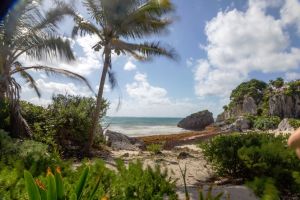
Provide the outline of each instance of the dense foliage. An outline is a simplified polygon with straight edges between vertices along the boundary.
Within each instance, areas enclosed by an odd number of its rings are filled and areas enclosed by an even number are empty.
[[[245,96],[250,96],[257,102],[258,102],[262,99],[263,95],[263,92],[267,86],[267,85],[265,82],[254,79],[250,80],[251,81],[241,83],[239,86],[232,91],[230,98],[233,104],[234,103],[238,103],[242,102]]]
[[[35,140],[47,144],[53,149],[57,148],[60,152],[71,155],[82,152],[79,150],[86,144],[88,136],[88,131],[91,125],[91,116],[95,106],[95,99],[90,97],[84,97],[68,95],[58,95],[53,97],[52,102],[49,106],[45,107],[39,106],[23,101],[20,103],[23,117],[25,118],[31,129],[33,138]],[[4,120],[9,118],[9,112],[5,112],[8,110],[8,104],[2,103],[0,109],[0,119],[8,123],[6,123],[0,127],[10,132],[10,128],[9,120]],[[102,119],[106,114],[108,107],[108,103],[103,99],[101,107],[101,112],[99,118]],[[97,133],[95,136],[95,147],[103,140],[100,136],[100,123],[97,126]]]
[[[36,176],[45,173],[47,168],[50,166],[58,165],[62,165],[58,155],[54,152],[50,152],[47,145],[31,140],[26,140],[24,141],[10,138],[8,134],[0,129],[0,199],[26,199],[25,193],[25,189],[23,177],[23,173],[24,169],[29,170],[32,174]]]
[[[112,200],[125,200],[130,199],[135,200],[142,200],[161,199],[168,197],[170,200],[178,198],[175,192],[175,184],[168,179],[166,172],[162,172],[158,166],[154,168],[147,167],[145,170],[140,162],[133,162],[126,166],[120,160],[117,165],[117,172],[111,170],[105,167],[104,163],[98,160],[93,164],[83,164],[79,169],[66,174],[64,180],[60,177],[62,173],[60,169],[56,169],[53,176],[51,170],[48,170],[47,177],[39,177],[38,181],[34,181],[30,175],[25,170],[25,175],[28,194],[33,197],[42,196],[44,190],[47,197],[51,196],[70,199],[100,199],[105,197]],[[52,179],[54,184],[49,184],[49,179]],[[38,191],[35,187],[41,189]],[[50,198],[42,198],[46,200]]]
[[[300,120],[298,119],[290,118],[292,119],[288,119],[289,124],[295,129],[299,128],[300,126]]]
[[[253,126],[255,129],[264,130],[276,129],[278,126],[281,120],[279,117],[275,116],[262,116],[258,117],[255,117],[254,121],[253,122]]]
[[[87,177],[87,181],[83,188],[85,192],[82,195],[82,199],[86,199],[95,188],[97,186],[94,199],[98,199],[107,195],[109,198],[118,200],[123,199],[162,199],[167,196],[171,199],[178,199],[175,190],[175,184],[169,179],[166,171],[162,171],[158,166],[154,168],[144,168],[141,162],[131,163],[127,166],[119,160],[116,166],[117,171],[108,169],[102,161],[94,161],[92,165],[88,162],[82,162],[82,165],[75,170],[67,161],[61,161],[55,152],[50,152],[45,144],[29,140],[22,141],[17,139],[10,138],[7,133],[1,130],[0,137],[0,199],[28,199],[28,195],[26,195],[24,177],[24,170],[28,170],[33,176],[38,178],[40,185],[48,186],[47,179],[45,176],[48,166],[54,172],[59,165],[61,173],[64,177],[64,185],[65,195],[70,199],[81,174],[85,172],[86,166],[89,166],[89,172]]]
[[[223,176],[230,176],[236,178],[242,178],[245,180],[251,181],[254,177],[263,178],[271,178],[274,182],[274,186],[279,190],[281,195],[285,194],[287,192],[299,192],[299,186],[296,182],[293,176],[294,171],[300,171],[300,163],[293,150],[289,149],[286,144],[287,140],[287,137],[281,136],[276,136],[266,133],[249,133],[247,134],[236,134],[219,136],[212,139],[210,142],[201,144],[205,156],[212,164],[218,173]],[[258,192],[260,196],[264,193]],[[270,184],[270,181],[265,182]],[[256,182],[260,182],[257,179]]]

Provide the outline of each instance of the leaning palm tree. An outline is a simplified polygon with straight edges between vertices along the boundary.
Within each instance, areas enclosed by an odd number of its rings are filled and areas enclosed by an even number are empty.
[[[85,20],[78,16],[73,31],[72,36],[88,34],[97,36],[98,40],[92,48],[97,51],[103,49],[103,57],[104,63],[101,76],[97,98],[97,103],[92,122],[92,127],[89,133],[89,139],[86,150],[89,152],[92,145],[94,136],[96,132],[97,123],[99,123],[99,116],[101,109],[101,104],[106,76],[108,75],[109,81],[112,87],[116,86],[116,81],[113,75],[111,60],[112,53],[130,55],[139,60],[148,60],[155,56],[163,55],[172,59],[176,57],[173,49],[163,48],[159,42],[140,42],[140,40],[146,36],[159,33],[165,30],[167,26],[171,23],[170,19],[164,18],[165,14],[173,10],[173,6],[169,0],[84,0],[83,2],[88,11],[88,12],[92,19],[92,21]],[[132,42],[137,39],[139,43],[134,43]]]
[[[85,82],[90,87],[86,79],[81,76],[70,71],[65,70],[42,65],[34,66],[24,66],[20,60],[26,56],[35,59],[50,59],[54,57],[64,59],[68,61],[75,59],[71,49],[69,41],[58,36],[56,27],[58,22],[67,14],[73,15],[74,11],[65,4],[60,3],[54,8],[50,10],[44,15],[40,10],[40,5],[41,1],[33,0],[22,0],[8,13],[4,19],[0,21],[0,101],[8,101],[11,112],[10,117],[12,131],[11,132],[14,137],[30,136],[30,130],[26,122],[21,115],[19,103],[21,85],[17,82],[15,74],[24,79],[30,87],[34,89],[38,96],[40,96],[40,92],[34,79],[30,74],[30,70],[43,71],[47,74],[61,74],[71,78]]]

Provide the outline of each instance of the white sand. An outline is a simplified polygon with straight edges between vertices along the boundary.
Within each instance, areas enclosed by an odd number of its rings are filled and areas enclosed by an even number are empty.
[[[174,148],[172,151],[163,151],[161,155],[153,155],[149,152],[129,151],[112,151],[112,158],[122,158],[125,162],[133,161],[138,159],[144,162],[145,166],[154,166],[158,163],[163,169],[167,169],[172,180],[177,180],[176,183],[178,190],[179,199],[185,199],[184,192],[184,185],[182,177],[180,171],[179,164],[183,170],[186,165],[186,177],[187,187],[189,191],[191,200],[198,200],[198,193],[200,186],[204,186],[204,191],[206,191],[209,185],[202,185],[202,183],[211,177],[214,173],[211,166],[207,162],[204,158],[202,154],[200,149],[195,145],[185,145]],[[255,200],[257,199],[253,193],[249,189],[244,186],[239,186],[227,185],[225,186],[214,186],[213,193],[214,195],[220,192],[224,192],[223,199],[226,199],[227,194],[230,194],[230,200]],[[180,152],[187,152],[191,157],[184,159],[176,159]],[[113,166],[114,164],[112,160],[107,162],[107,166],[110,168],[114,168]]]

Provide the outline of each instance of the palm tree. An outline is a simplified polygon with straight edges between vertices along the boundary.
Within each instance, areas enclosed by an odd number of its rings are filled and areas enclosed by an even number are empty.
[[[41,65],[37,66],[24,66],[20,61],[20,56],[27,56],[34,59],[50,59],[54,57],[63,59],[70,61],[75,59],[71,49],[69,41],[58,36],[56,29],[57,23],[67,14],[74,15],[74,11],[67,5],[60,3],[54,8],[43,14],[40,10],[39,4],[42,1],[30,0],[23,0],[18,3],[13,10],[10,11],[2,21],[0,21],[0,101],[8,101],[11,112],[10,118],[11,122],[11,131],[12,135],[17,137],[28,136],[30,135],[30,130],[26,122],[21,115],[19,103],[21,85],[16,81],[15,76],[17,74],[27,82],[31,88],[35,90],[36,94],[40,97],[40,92],[34,79],[30,74],[30,70],[43,71],[48,75],[51,74],[61,74],[71,78],[85,82],[90,88],[89,84],[85,78],[70,71]]]
[[[93,116],[92,127],[89,133],[89,140],[87,144],[87,152],[89,152],[93,143],[93,139],[96,132],[96,126],[99,121],[99,114],[101,110],[101,104],[106,76],[108,73],[109,82],[113,88],[116,84],[116,80],[112,71],[111,57],[113,52],[117,54],[128,54],[139,60],[148,60],[155,56],[161,55],[173,59],[176,57],[174,50],[162,47],[159,42],[139,42],[144,37],[159,33],[165,30],[167,26],[171,23],[171,19],[163,18],[164,15],[173,10],[173,6],[169,0],[84,0],[83,3],[92,19],[93,22],[85,20],[78,16],[73,31],[73,36],[86,34],[95,35],[99,38],[98,39],[93,47],[94,51],[104,50],[102,54],[104,62],[98,91],[96,108]],[[134,40],[140,40],[136,43],[133,43]]]

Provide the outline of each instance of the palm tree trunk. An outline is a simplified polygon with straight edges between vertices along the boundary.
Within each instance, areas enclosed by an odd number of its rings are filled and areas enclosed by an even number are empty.
[[[97,129],[97,126],[99,122],[99,116],[100,116],[102,100],[105,82],[106,77],[111,60],[110,61],[111,51],[106,45],[104,49],[104,53],[105,59],[100,82],[98,92],[96,104],[96,107],[92,117],[92,124],[91,128],[89,132],[89,136],[88,141],[86,148],[86,153],[88,153],[89,154],[94,141],[94,137],[96,133]],[[102,134],[102,129],[101,132]]]

